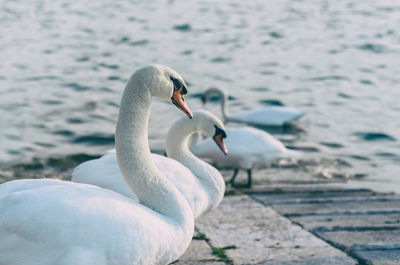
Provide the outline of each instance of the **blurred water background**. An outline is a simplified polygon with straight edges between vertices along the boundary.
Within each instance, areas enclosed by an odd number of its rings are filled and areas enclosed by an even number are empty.
[[[400,192],[400,2],[392,0],[372,1],[285,0],[279,1],[178,1],[170,0],[134,1],[39,1],[3,0],[0,9],[0,173],[3,181],[38,174],[61,175],[83,160],[97,156],[113,146],[113,136],[121,93],[128,78],[137,67],[151,63],[167,64],[177,70],[190,86],[189,104],[193,110],[201,107],[197,94],[211,86],[225,87],[233,97],[230,103],[231,113],[269,105],[285,105],[306,111],[307,115],[293,125],[269,131],[288,145],[306,153],[302,159],[274,164],[272,174],[284,174],[286,168],[292,168],[291,175],[303,173],[317,179],[357,179],[356,183],[375,188],[379,186]],[[149,134],[152,150],[162,150],[167,129],[175,119],[183,114],[168,104],[156,100],[152,107]],[[207,107],[219,114],[218,105],[214,103]]]

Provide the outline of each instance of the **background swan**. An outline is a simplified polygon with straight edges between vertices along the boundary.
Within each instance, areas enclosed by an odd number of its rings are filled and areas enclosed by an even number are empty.
[[[281,142],[265,131],[249,127],[242,127],[240,128],[228,128],[226,133],[230,136],[226,139],[225,143],[229,151],[229,154],[225,156],[221,155],[218,149],[213,145],[209,139],[206,139],[197,144],[193,142],[192,149],[194,154],[202,158],[206,158],[217,164],[220,167],[227,167],[234,168],[234,174],[230,181],[233,186],[235,186],[234,181],[240,169],[246,170],[248,174],[248,181],[245,187],[251,187],[252,183],[252,169],[257,168],[265,167],[268,162],[281,158],[285,158],[299,155],[299,153],[294,151],[288,150]]]
[[[119,165],[124,178],[137,195],[141,203],[136,202],[115,192],[90,185],[56,180],[16,180],[0,185],[0,264],[9,265],[19,264],[30,265],[74,265],[78,264],[98,265],[167,264],[178,258],[187,248],[192,238],[194,227],[193,215],[189,205],[179,192],[155,167],[151,159],[147,136],[148,117],[153,96],[172,101],[191,118],[191,113],[184,101],[183,95],[188,91],[184,81],[175,71],[163,65],[153,65],[137,70],[131,77],[125,89],[122,97],[116,131],[116,147]]]
[[[280,106],[266,107],[244,112],[231,116],[229,115],[228,110],[228,97],[227,93],[223,89],[213,87],[208,89],[204,92],[202,96],[202,101],[204,105],[211,97],[217,96],[221,98],[221,111],[223,116],[224,122],[235,122],[261,126],[282,126],[299,118],[306,114],[293,108],[284,107]]]
[[[166,152],[169,157],[162,156],[157,154],[151,154],[154,163],[157,169],[161,172],[174,184],[183,195],[189,203],[196,218],[219,205],[223,198],[225,188],[225,184],[222,175],[214,167],[194,156],[188,148],[188,140],[192,134],[197,132],[213,139],[221,150],[217,151],[226,153],[226,149],[223,140],[226,136],[225,128],[222,122],[214,115],[208,111],[200,110],[194,112],[194,116],[191,120],[184,118],[179,118],[169,130],[166,140]],[[110,150],[103,156],[98,159],[91,160],[83,163],[76,168],[72,175],[72,181],[91,184],[112,190],[138,201],[137,197],[127,185],[120,172],[117,161],[115,150]]]

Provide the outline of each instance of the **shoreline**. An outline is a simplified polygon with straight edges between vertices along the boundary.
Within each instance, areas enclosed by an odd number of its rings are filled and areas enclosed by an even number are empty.
[[[393,192],[400,195],[400,183],[395,183],[384,180],[370,179],[362,174],[357,174],[348,172],[346,166],[341,166],[339,161],[333,161],[336,165],[331,166],[329,160],[325,161],[303,160],[292,160],[288,159],[275,162],[262,169],[254,170],[257,177],[255,179],[256,183],[270,185],[271,183],[283,185],[286,183],[309,184],[315,183],[333,185],[339,188],[347,189],[354,188],[363,188],[370,189],[376,192]],[[64,156],[58,155],[58,156],[39,158],[41,157],[35,157],[30,160],[16,161],[5,163],[0,163],[0,184],[10,180],[28,178],[59,178],[65,180],[70,180],[72,170],[80,164],[88,160],[99,158],[102,154],[77,153]],[[217,168],[225,175],[230,175],[233,170],[224,168]],[[150,152],[163,155],[165,150],[157,149],[152,149]],[[238,179],[242,178],[244,173],[240,171]]]

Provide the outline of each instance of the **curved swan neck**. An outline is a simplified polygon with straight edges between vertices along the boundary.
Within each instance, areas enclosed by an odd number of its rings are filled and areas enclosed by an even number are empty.
[[[172,126],[168,133],[166,140],[166,152],[169,157],[178,161],[190,169],[200,182],[204,188],[204,190],[207,194],[208,202],[206,209],[194,209],[194,213],[196,218],[207,211],[219,204],[223,198],[225,190],[225,184],[222,175],[212,166],[195,156],[190,150],[188,144],[190,136],[199,131],[196,125],[196,114],[193,119],[189,121],[181,119]]]
[[[228,95],[222,91],[218,91],[220,92],[221,102],[221,110],[224,122],[228,122],[226,121],[230,120],[228,109]]]
[[[138,197],[141,203],[169,217],[173,220],[183,223],[194,222],[189,218],[193,216],[190,208],[187,202],[174,186],[156,169],[151,157],[148,141],[148,119],[152,97],[151,92],[145,85],[144,78],[140,76],[135,76],[137,73],[132,76],[125,89],[122,97],[116,130],[115,140],[118,162],[122,175],[130,187]]]
[[[189,158],[191,159],[196,158],[189,149],[188,142],[191,135],[197,131],[195,123],[196,115],[191,122],[187,122],[182,119],[178,121],[172,126],[168,132],[166,139],[166,152],[168,156],[175,159],[180,161],[183,159]]]

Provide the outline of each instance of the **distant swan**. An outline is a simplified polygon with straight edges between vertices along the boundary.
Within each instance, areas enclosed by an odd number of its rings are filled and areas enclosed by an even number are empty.
[[[221,155],[218,149],[213,145],[209,139],[204,140],[197,144],[193,142],[192,150],[194,154],[202,158],[206,158],[217,164],[220,167],[229,167],[235,169],[234,174],[230,181],[232,186],[236,186],[234,181],[240,169],[246,170],[248,174],[248,181],[245,187],[251,187],[252,183],[252,169],[257,168],[265,167],[268,162],[281,158],[286,158],[299,155],[299,153],[294,151],[288,150],[281,142],[265,131],[249,127],[243,127],[239,128],[231,128],[227,129],[227,133],[229,136],[225,142],[226,145],[229,150],[229,154],[225,156]]]
[[[138,197],[140,204],[115,192],[90,185],[50,179],[22,180],[11,181],[0,185],[0,264],[9,265],[23,264],[28,265],[103,265],[168,264],[182,255],[187,248],[192,238],[194,230],[194,220],[191,208],[179,191],[164,177],[163,173],[157,170],[151,158],[147,133],[149,112],[153,96],[173,102],[190,117],[193,117],[184,100],[187,89],[183,79],[173,70],[163,65],[152,65],[136,71],[129,80],[122,97],[116,131],[116,147],[119,166],[126,181]]]
[[[207,102],[211,97],[216,96],[221,97],[221,111],[225,122],[232,122],[245,123],[250,125],[267,126],[282,126],[295,120],[303,116],[305,113],[292,108],[277,106],[260,108],[231,116],[228,113],[228,97],[224,90],[215,87],[207,89],[203,94],[202,97],[203,104]]]
[[[185,118],[179,118],[169,130],[166,140],[166,149],[167,157],[152,153],[152,159],[157,169],[165,175],[177,188],[183,195],[189,203],[196,218],[216,207],[222,201],[225,189],[225,184],[222,175],[214,167],[194,156],[188,148],[188,139],[194,133],[198,132],[213,139],[220,149],[219,152],[227,153],[223,140],[226,136],[225,128],[222,122],[214,115],[207,111],[200,110],[193,112],[194,118],[190,120]],[[91,160],[83,163],[76,168],[72,175],[72,181],[91,184],[112,190],[138,201],[137,197],[127,185],[120,172],[117,161],[115,150],[111,150],[98,159]]]

